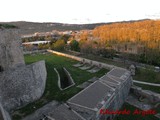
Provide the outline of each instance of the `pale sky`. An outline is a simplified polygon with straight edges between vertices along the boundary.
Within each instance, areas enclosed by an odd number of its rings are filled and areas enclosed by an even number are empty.
[[[71,23],[79,23],[77,24],[88,23],[107,22],[134,20],[149,18],[154,19],[160,19],[160,0],[0,0],[0,22],[17,21],[23,21],[44,22],[50,22]]]

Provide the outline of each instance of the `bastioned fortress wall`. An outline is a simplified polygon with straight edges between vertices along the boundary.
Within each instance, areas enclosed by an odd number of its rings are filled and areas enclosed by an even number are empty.
[[[11,120],[11,118],[8,112],[2,107],[1,102],[0,105],[0,120]]]
[[[47,74],[46,70],[45,61],[41,61],[34,63],[30,65],[25,65],[23,54],[20,43],[20,38],[17,29],[0,29],[0,80],[0,104],[2,104],[1,110],[0,108],[0,113],[1,113],[3,109],[9,112],[16,109],[24,106],[25,105],[38,99],[41,97],[45,89],[45,86]]]
[[[18,30],[6,29],[4,30],[0,29],[0,66],[5,70],[9,68],[15,67],[20,65],[24,65],[25,64],[24,61],[23,53],[20,47],[20,38],[18,32]]]
[[[28,103],[37,99],[42,95],[45,88],[46,75],[47,75],[44,61],[40,61],[32,64],[31,65],[23,66],[16,68],[10,69],[1,73],[0,74],[0,92],[1,102],[6,110],[10,110],[23,106]]]

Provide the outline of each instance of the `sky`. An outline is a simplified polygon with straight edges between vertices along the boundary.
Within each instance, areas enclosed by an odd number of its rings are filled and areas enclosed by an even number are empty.
[[[0,22],[21,21],[43,22],[56,22],[63,23],[78,24],[93,23],[106,22],[104,23],[110,22],[121,21],[136,20],[149,18],[152,19],[160,19],[160,0],[0,0]]]

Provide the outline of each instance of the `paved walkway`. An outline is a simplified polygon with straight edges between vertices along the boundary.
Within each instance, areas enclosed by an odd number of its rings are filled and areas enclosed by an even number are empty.
[[[53,101],[51,102],[36,110],[36,111],[22,119],[23,120],[40,120],[45,117],[43,116],[46,115],[50,112],[54,110],[56,108],[58,108],[56,107],[60,104],[56,101]]]
[[[156,86],[160,87],[160,84],[151,83],[145,82],[134,80],[133,81],[134,83],[145,84],[145,85]]]

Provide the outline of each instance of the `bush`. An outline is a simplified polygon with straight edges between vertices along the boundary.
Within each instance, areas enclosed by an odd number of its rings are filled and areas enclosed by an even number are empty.
[[[65,46],[65,44],[64,40],[57,40],[54,44],[54,50],[61,51],[63,51]]]
[[[70,44],[71,50],[76,51],[80,52],[78,51],[80,51],[79,42],[75,40],[72,40]]]

